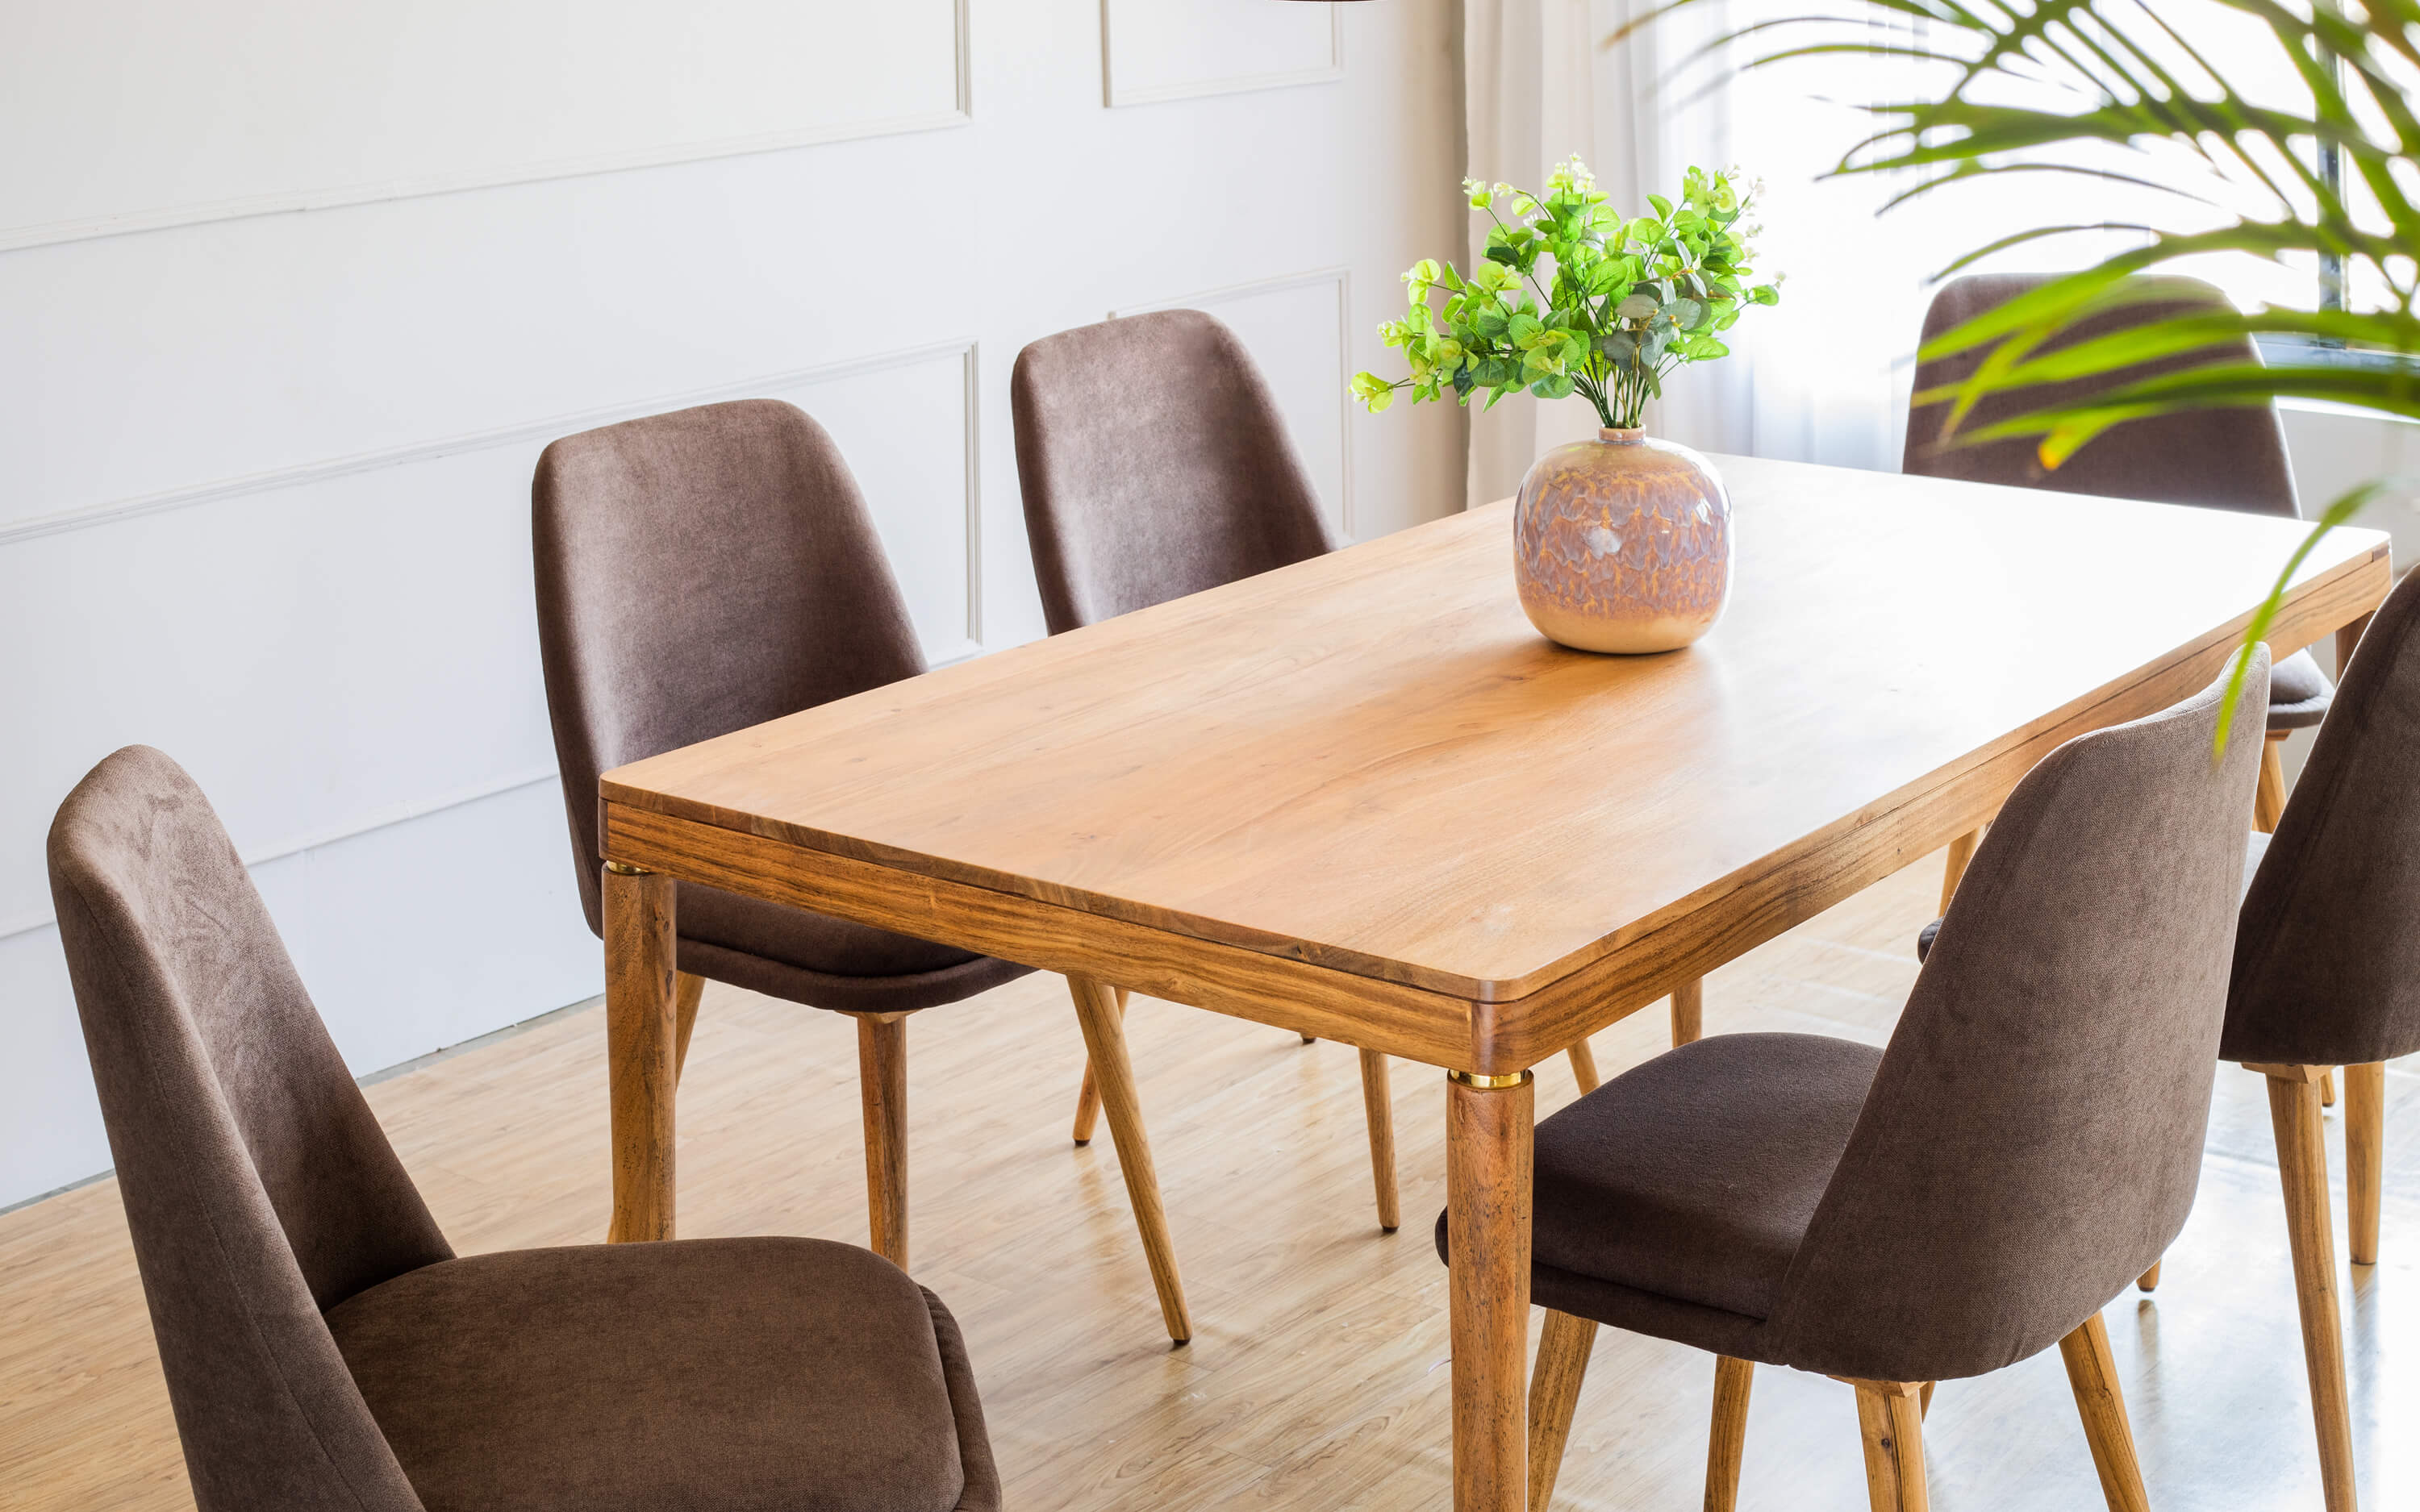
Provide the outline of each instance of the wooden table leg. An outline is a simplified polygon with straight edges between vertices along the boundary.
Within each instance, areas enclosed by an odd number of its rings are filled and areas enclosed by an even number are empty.
[[[2282,766],[2282,748],[2288,733],[2280,732],[2267,735],[2262,751],[2256,792],[2254,827],[2263,833],[2273,833],[2281,818],[2287,798],[2287,791]]]
[[[2335,637],[2336,665],[2336,680],[2340,685],[2350,659],[2375,615],[2366,613],[2357,619],[2339,628]]]
[[[864,1152],[867,1175],[870,1248],[905,1271],[909,1265],[908,1170],[907,1141],[907,1029],[905,1013],[857,1014]]]
[[[1970,862],[1984,831],[1978,828],[1952,839],[1946,851],[1944,878],[1937,913],[1946,915],[1963,872]]]
[[[1685,982],[1673,991],[1670,1000],[1671,1043],[1674,1047],[1692,1042],[1703,1036],[1703,982],[1700,979]]]
[[[1454,1506],[1457,1512],[1523,1512],[1526,1494],[1526,1365],[1530,1287],[1534,1089],[1529,1072],[1508,1076],[1450,1072],[1447,1086],[1448,1211],[1450,1288]]]
[[[602,880],[613,1211],[608,1242],[670,1240],[675,1234],[675,1093],[677,1078],[675,885],[673,877],[606,862]]]
[[[1072,976],[1067,979],[1138,1227],[1171,1341],[1181,1344],[1190,1341],[1191,1326],[1124,1033],[1121,1005],[1112,990],[1093,979]]]

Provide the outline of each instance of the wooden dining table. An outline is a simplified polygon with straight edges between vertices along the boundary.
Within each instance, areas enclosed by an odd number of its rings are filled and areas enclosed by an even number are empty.
[[[1125,1068],[1116,988],[1342,1041],[1445,1071],[1455,1507],[1503,1512],[1523,1506],[1534,1065],[1986,823],[2025,770],[2063,740],[2175,703],[2214,677],[2306,527],[2276,518],[1744,458],[1715,457],[1734,501],[1737,555],[1729,612],[1697,645],[1656,656],[1591,656],[1544,640],[1517,606],[1509,502],[1470,511],[1248,579],[847,698],[607,772],[601,789],[615,1234],[628,1241],[674,1233],[675,881],[689,880],[1067,974],[1094,1064]],[[2385,536],[2341,529],[2301,569],[2267,638],[2279,656],[2363,621],[2391,584]],[[1138,1215],[1161,1202],[1138,1108],[1109,1107]],[[1172,1324],[1186,1304],[1171,1253],[1152,1265]]]

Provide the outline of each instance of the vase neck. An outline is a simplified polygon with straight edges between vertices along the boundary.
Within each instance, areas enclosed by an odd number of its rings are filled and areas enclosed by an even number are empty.
[[[1641,445],[1647,438],[1643,427],[1600,427],[1599,438],[1602,442],[1618,445]]]

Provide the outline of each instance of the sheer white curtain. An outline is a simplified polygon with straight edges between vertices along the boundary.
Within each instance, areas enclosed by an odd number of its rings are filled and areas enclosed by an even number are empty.
[[[1764,185],[1753,219],[1761,224],[1759,272],[1787,275],[1778,307],[1751,310],[1726,339],[1734,356],[1676,373],[1648,420],[1653,432],[1702,449],[1894,471],[1900,466],[1914,352],[1933,270],[1986,238],[1977,214],[1921,205],[1875,216],[1893,185],[1868,179],[1822,179],[1850,145],[1872,130],[1860,103],[1905,97],[1878,65],[1840,56],[1813,67],[1734,75],[1719,57],[1680,67],[1709,40],[1754,21],[1807,12],[1804,0],[1706,0],[1608,47],[1608,39],[1657,0],[1466,0],[1466,108],[1471,176],[1536,187],[1546,165],[1579,151],[1621,210],[1644,210],[1647,193],[1676,191],[1686,165],[1735,166]],[[1591,432],[1596,422],[1583,400],[1540,401],[1520,395],[1472,420],[1468,492],[1472,503],[1507,496],[1540,451]],[[1483,244],[1485,218],[1474,217],[1471,255]],[[1777,44],[1770,39],[1733,50],[1733,58]]]

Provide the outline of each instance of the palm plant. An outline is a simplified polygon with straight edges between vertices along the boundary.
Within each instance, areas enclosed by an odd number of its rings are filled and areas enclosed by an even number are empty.
[[[2065,174],[2128,189],[2149,214],[2138,221],[2040,226],[1975,249],[1942,274],[2011,247],[2064,233],[2119,231],[2132,244],[1943,333],[1918,354],[1923,360],[1990,347],[1971,379],[1917,402],[1947,402],[1946,445],[2029,437],[2054,469],[2108,427],[2142,416],[2301,396],[2420,419],[2419,317],[2420,125],[2406,92],[2420,77],[2420,0],[1854,0],[1847,13],[1784,17],[1731,30],[1714,45],[1750,44],[1750,69],[1845,54],[1895,60],[1918,85],[1905,101],[1869,106],[1875,128],[1838,163],[1837,175],[1901,177],[1888,206],[2017,174]],[[2144,297],[2131,277],[2213,253],[2316,264],[2328,293],[2315,309],[2189,310],[2057,347],[2053,339],[2083,319]],[[2247,647],[2265,634],[2288,581],[2321,534],[2350,518],[2385,486],[2374,479],[2331,501],[2246,633]],[[1963,424],[1985,395],[2081,378],[2107,379],[2086,397],[2041,406],[1987,425]],[[2300,338],[2277,362],[2220,361],[2128,379],[2129,368],[2244,337]],[[2375,293],[2371,309],[2343,307],[2349,281]],[[2231,28],[2240,35],[2229,49],[2210,44]],[[1673,0],[1647,21],[1699,0]]]

